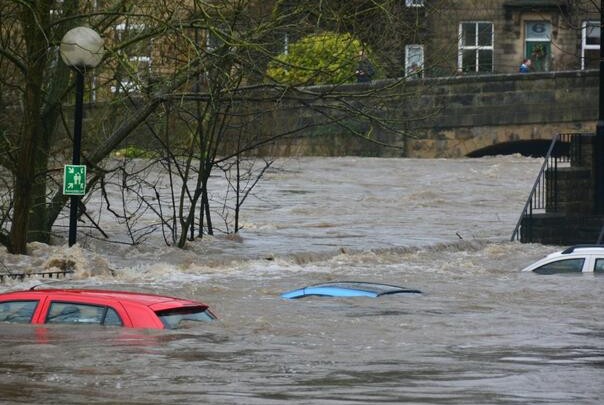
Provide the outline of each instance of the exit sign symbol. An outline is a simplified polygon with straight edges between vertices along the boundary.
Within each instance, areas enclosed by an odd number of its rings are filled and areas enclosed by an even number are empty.
[[[65,195],[85,195],[86,189],[86,165],[65,165],[64,170],[63,193]]]

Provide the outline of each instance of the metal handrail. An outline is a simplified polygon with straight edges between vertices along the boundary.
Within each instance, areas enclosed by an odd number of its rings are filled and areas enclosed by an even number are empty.
[[[596,243],[598,245],[602,245],[603,240],[604,236],[604,223],[601,229],[599,236]]]
[[[558,163],[583,164],[579,161],[581,154],[580,147],[580,143],[575,142],[576,138],[584,134],[574,133],[568,134],[557,134],[553,136],[549,147],[540,170],[515,227],[510,240],[513,241],[519,239],[519,233],[522,221],[527,216],[532,216],[534,209],[544,209],[556,211],[558,207],[558,190],[557,179]],[[554,154],[557,142],[569,144],[568,152],[561,151],[558,153]],[[551,172],[550,185],[546,187],[546,178],[545,174],[550,168],[554,168]],[[547,207],[548,201],[552,205]]]
[[[513,241],[518,239],[519,232],[522,219],[526,216],[529,209],[532,215],[533,201],[536,195],[538,190],[541,191],[541,182],[544,177],[545,172],[549,166],[549,160],[555,145],[561,135],[557,134],[552,138],[549,148],[547,152],[540,170],[530,192],[521,214],[517,222],[513,232],[510,240]]]

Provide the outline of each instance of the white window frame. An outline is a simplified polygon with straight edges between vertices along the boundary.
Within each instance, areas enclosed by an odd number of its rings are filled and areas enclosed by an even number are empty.
[[[51,8],[50,11],[50,16],[53,17],[59,17],[63,15],[63,6],[64,0],[56,0],[56,8]]]
[[[582,22],[582,31],[581,54],[581,70],[585,70],[585,50],[600,50],[600,45],[587,44],[587,26],[600,26],[600,21],[592,20],[587,20]],[[600,44],[602,40],[601,34],[602,36],[602,28],[600,28]]]
[[[406,7],[424,7],[424,0],[406,0]]]
[[[143,89],[140,83],[129,78],[125,78],[120,80],[119,86],[111,86],[111,92],[115,93],[120,91],[124,91],[128,93],[133,92],[141,92]],[[145,24],[131,23],[133,24],[120,23],[115,26],[115,30],[120,40],[124,31],[142,31],[146,28]],[[147,70],[151,71],[153,59],[149,53],[145,55],[143,54],[129,56],[128,60],[135,63],[147,65]]]
[[[495,40],[494,33],[494,23],[491,21],[463,21],[459,23],[458,53],[458,71],[463,73],[463,50],[475,50],[475,73],[479,73],[479,50],[491,50],[492,54],[491,72],[493,71],[494,65],[494,44]],[[479,34],[478,25],[481,24],[490,24],[491,28],[491,46],[482,46],[478,45],[478,38]],[[468,23],[476,24],[476,38],[475,45],[463,45],[463,25]]]
[[[420,44],[410,44],[405,46],[405,77],[413,76],[417,74],[417,78],[424,78],[424,46]],[[411,70],[412,66],[415,61],[414,55],[419,55],[419,63],[416,64],[419,71],[415,72]],[[420,51],[416,53],[414,51]]]

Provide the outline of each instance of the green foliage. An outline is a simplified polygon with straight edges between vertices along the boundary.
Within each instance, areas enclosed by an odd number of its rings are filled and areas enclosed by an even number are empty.
[[[355,81],[355,72],[359,59],[359,52],[364,49],[369,54],[360,41],[348,33],[342,34],[331,32],[325,32],[309,35],[290,45],[287,54],[282,54],[269,64],[267,71],[267,76],[278,83],[293,85],[336,84]]]

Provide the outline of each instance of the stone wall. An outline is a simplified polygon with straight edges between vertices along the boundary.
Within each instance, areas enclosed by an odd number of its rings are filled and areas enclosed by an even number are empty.
[[[571,132],[594,132],[597,115],[599,75],[597,71],[569,71],[545,73],[485,75],[403,81],[384,80],[366,84],[351,84],[335,88],[319,87],[303,90],[301,94],[325,94],[320,100],[308,95],[308,104],[313,104],[313,108],[303,107],[303,101],[276,101],[270,96],[262,97],[265,101],[254,103],[243,103],[232,109],[242,113],[250,121],[233,123],[230,138],[237,139],[242,132],[249,139],[267,139],[277,134],[292,133],[274,145],[268,145],[258,152],[277,156],[292,155],[337,156],[347,155],[397,157],[461,157],[501,144],[514,144],[521,149],[525,143],[537,140],[550,140],[553,134]],[[92,127],[86,131],[84,148],[95,149],[94,139],[104,137],[99,131],[112,131],[124,120],[119,111],[111,110],[111,106],[87,106],[86,121]],[[154,138],[150,133],[150,124],[165,119],[158,115],[148,118],[125,143],[147,148]],[[169,132],[174,139],[187,134],[187,127],[175,121]],[[103,122],[102,128],[96,128],[91,124]]]
[[[589,132],[594,130],[598,103],[598,74],[594,71],[572,71],[532,74],[515,74],[467,77],[444,80],[436,85],[428,97],[433,97],[433,105],[438,107],[440,113],[432,119],[419,122],[414,126],[416,138],[407,141],[407,156],[426,157],[455,157],[464,156],[474,151],[501,143],[551,138],[554,133],[575,132]]]
[[[370,113],[391,124],[390,131],[374,123],[348,117],[345,122],[360,132],[371,134],[375,143],[364,141],[358,137],[349,135],[344,127],[339,125],[319,126],[309,125],[323,116],[300,110],[277,110],[269,117],[264,118],[259,130],[284,126],[296,126],[303,122],[314,129],[306,130],[291,138],[287,145],[272,150],[277,154],[330,155],[355,155],[429,157],[462,157],[481,149],[508,142],[516,142],[521,148],[523,142],[538,140],[551,140],[553,133],[590,132],[594,130],[597,116],[599,75],[597,71],[568,71],[530,74],[505,74],[426,79],[408,83],[399,87],[389,87],[390,81],[375,82],[371,86],[372,90],[381,89],[373,98],[363,102],[365,106],[374,106]],[[354,84],[338,90],[351,93],[351,103],[359,90]],[[382,147],[379,143],[395,145],[395,148]]]

